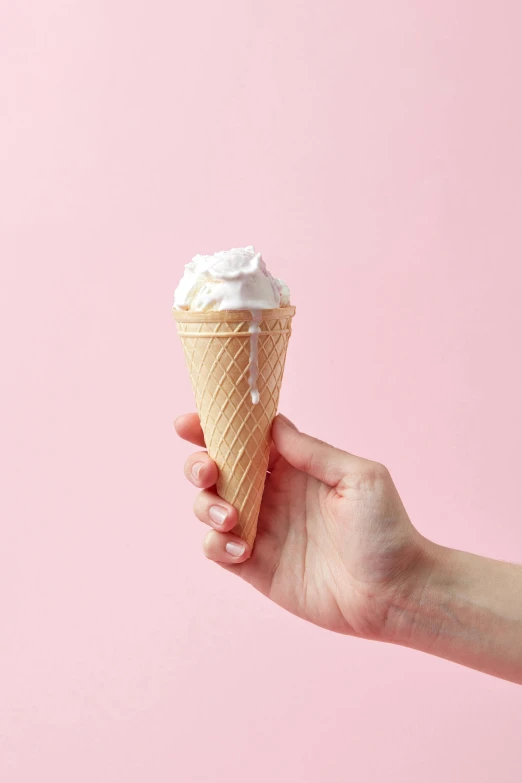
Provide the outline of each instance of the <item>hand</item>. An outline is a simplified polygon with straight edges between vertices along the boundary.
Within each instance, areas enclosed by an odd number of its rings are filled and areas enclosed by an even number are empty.
[[[400,622],[396,607],[408,604],[408,592],[418,585],[418,572],[424,568],[425,540],[412,526],[387,469],[383,465],[346,453],[300,432],[284,417],[280,415],[275,418],[272,432],[274,443],[259,517],[257,537],[252,553],[244,542],[230,532],[237,522],[237,512],[216,494],[217,467],[205,451],[188,458],[185,468],[186,477],[201,490],[196,499],[194,509],[197,518],[212,527],[205,538],[204,549],[206,556],[238,575],[288,611],[330,630],[375,639],[394,640],[395,626]],[[196,413],[177,418],[174,426],[181,438],[204,447],[203,433]]]

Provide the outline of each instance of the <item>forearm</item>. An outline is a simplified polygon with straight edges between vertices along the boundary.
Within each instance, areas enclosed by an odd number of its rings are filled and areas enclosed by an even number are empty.
[[[390,620],[394,627],[393,642],[427,652],[504,679],[522,684],[522,567],[438,546],[430,543],[427,547],[423,563],[409,593],[398,600],[390,613]]]

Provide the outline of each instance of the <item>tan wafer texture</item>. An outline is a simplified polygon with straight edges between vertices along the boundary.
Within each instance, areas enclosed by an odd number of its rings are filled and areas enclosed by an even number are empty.
[[[233,532],[253,546],[268,463],[271,442],[270,431],[277,410],[294,307],[263,311],[258,342],[258,363],[259,367],[258,388],[261,400],[255,406],[251,400],[249,381],[251,312],[247,311],[199,312],[173,311],[183,346],[209,455],[217,464],[219,470],[218,493],[238,510],[239,522]]]

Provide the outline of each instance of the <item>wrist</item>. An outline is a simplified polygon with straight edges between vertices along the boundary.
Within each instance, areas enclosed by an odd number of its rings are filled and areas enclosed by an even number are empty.
[[[401,590],[396,592],[388,612],[388,634],[387,641],[430,653],[478,670],[522,684],[522,610],[520,600],[522,593],[522,567],[511,564],[499,562],[468,553],[450,549],[425,541],[416,564]]]
[[[392,643],[424,650],[433,647],[441,634],[445,614],[447,610],[449,597],[453,592],[453,587],[456,577],[453,561],[455,551],[441,546],[422,538],[418,546],[416,556],[408,572],[394,590],[390,601],[386,623],[385,640]]]

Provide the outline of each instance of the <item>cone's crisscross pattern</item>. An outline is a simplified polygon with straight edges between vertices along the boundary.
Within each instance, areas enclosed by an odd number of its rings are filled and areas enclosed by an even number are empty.
[[[235,532],[250,544],[254,541],[270,451],[270,427],[276,415],[294,307],[264,312],[260,325],[260,334],[258,340],[258,385],[260,400],[255,406],[251,401],[249,381],[250,351],[249,327],[251,318],[249,311],[201,313],[178,311],[174,312],[184,350],[209,455],[216,461],[219,470],[218,493],[238,510],[239,522]]]

